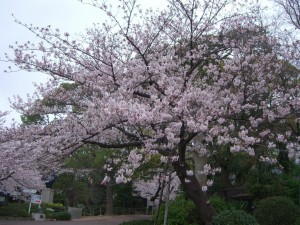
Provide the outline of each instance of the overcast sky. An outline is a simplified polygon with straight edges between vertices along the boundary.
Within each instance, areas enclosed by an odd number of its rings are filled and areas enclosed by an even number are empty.
[[[102,22],[103,18],[103,14],[97,9],[88,5],[84,5],[76,0],[0,0],[0,58],[3,58],[5,52],[11,53],[8,47],[17,41],[21,43],[23,42],[37,40],[28,30],[14,22],[13,13],[16,18],[25,23],[43,27],[48,25],[59,28],[64,32],[66,31],[70,33],[80,33],[84,32],[85,28],[90,27],[95,23]],[[4,70],[11,65],[0,61],[0,111],[11,111],[13,112],[9,115],[7,123],[10,124],[9,120],[13,118],[20,121],[18,114],[12,111],[12,110],[9,103],[8,98],[12,99],[14,95],[26,96],[27,93],[31,94],[34,91],[33,82],[39,83],[44,82],[48,79],[45,75],[37,73],[28,73],[23,71],[12,73],[4,73]],[[155,8],[165,4],[165,0],[140,0],[141,3],[153,6]],[[112,3],[112,0],[107,1]]]

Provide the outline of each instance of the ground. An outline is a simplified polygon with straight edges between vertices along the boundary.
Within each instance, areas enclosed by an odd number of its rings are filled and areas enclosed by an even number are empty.
[[[75,219],[71,221],[36,221],[6,220],[0,220],[0,225],[39,225],[37,224],[46,225],[118,225],[123,222],[127,221],[136,220],[143,220],[147,219],[151,220],[152,216],[146,215],[123,215],[121,216],[99,216],[87,217],[83,217],[80,219]]]

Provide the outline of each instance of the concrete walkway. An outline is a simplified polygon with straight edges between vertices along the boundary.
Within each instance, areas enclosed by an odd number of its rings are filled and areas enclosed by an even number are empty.
[[[75,219],[71,221],[43,221],[13,220],[0,220],[0,225],[118,225],[123,222],[127,221],[138,220],[151,220],[153,216],[145,215],[123,215],[121,216],[95,216],[83,217],[80,219]]]

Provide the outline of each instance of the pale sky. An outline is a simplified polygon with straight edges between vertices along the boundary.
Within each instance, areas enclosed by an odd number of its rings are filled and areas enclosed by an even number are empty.
[[[103,15],[98,9],[88,5],[84,5],[76,0],[0,0],[0,58],[3,59],[5,52],[12,53],[7,46],[14,44],[15,41],[22,43],[29,40],[38,42],[38,39],[23,27],[14,22],[14,17],[10,14],[14,14],[16,18],[25,23],[44,27],[48,25],[55,28],[59,28],[63,32],[76,33],[80,33],[84,32],[85,28],[90,27],[95,23],[102,23]],[[14,95],[25,96],[34,92],[33,82],[39,83],[44,82],[48,79],[45,75],[37,73],[28,73],[23,71],[12,73],[4,73],[4,70],[8,68],[11,64],[2,62],[0,60],[0,111],[12,111],[7,119],[7,124],[10,124],[10,120],[13,118],[20,122],[19,115],[10,108],[8,98],[12,99]],[[139,0],[144,5],[150,5],[156,8],[166,4],[166,1],[162,0]],[[106,2],[112,2],[111,0]]]

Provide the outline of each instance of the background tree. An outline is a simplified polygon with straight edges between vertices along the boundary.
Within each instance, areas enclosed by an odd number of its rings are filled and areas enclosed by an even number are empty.
[[[290,23],[298,29],[300,29],[300,17],[299,19],[300,11],[300,2],[297,0],[274,0],[274,2],[278,4],[284,11],[287,18]]]
[[[103,179],[104,174],[101,168],[97,161],[99,156],[96,153],[95,149],[90,146],[81,149],[65,160],[63,165],[58,171],[58,176],[55,182],[53,187],[56,191],[57,200],[66,205],[74,207],[78,204],[84,205],[88,209],[88,213],[93,214],[95,209],[97,210],[101,207],[105,207],[104,203],[105,199],[105,188],[101,186],[101,179]]]

